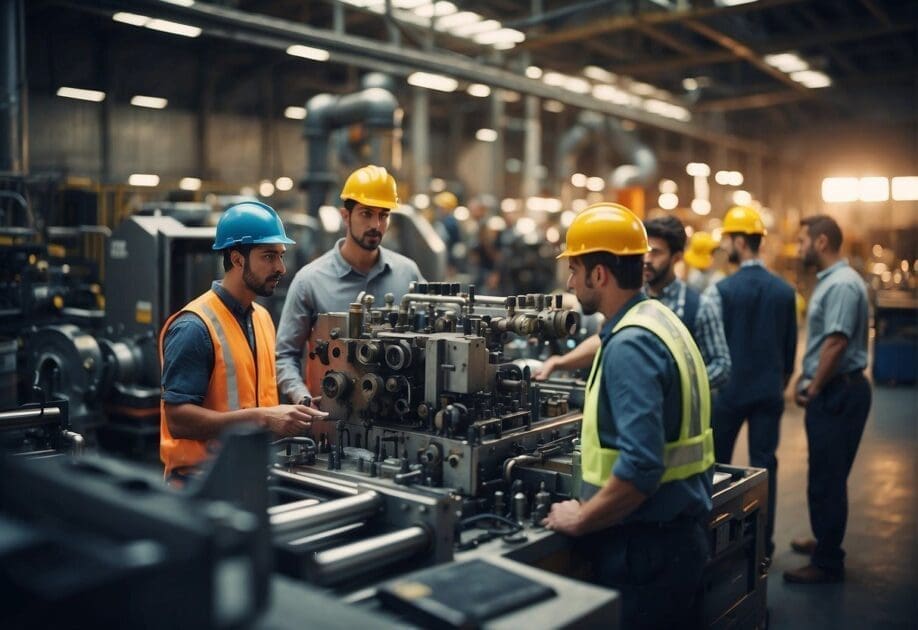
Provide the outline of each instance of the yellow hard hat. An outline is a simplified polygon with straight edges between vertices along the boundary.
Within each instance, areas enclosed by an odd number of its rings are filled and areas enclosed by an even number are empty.
[[[752,208],[745,206],[735,206],[730,208],[725,216],[723,224],[723,233],[737,233],[753,235],[766,235],[766,230],[758,212]]]
[[[434,196],[434,203],[438,206],[448,211],[453,211],[458,205],[458,199],[455,194],[449,191],[443,191]]]
[[[687,264],[695,268],[702,270],[708,269],[713,263],[713,252],[719,245],[710,233],[702,231],[693,233],[687,249],[684,255],[684,259]]]
[[[565,250],[557,258],[575,256],[602,251],[620,255],[642,255],[649,251],[647,235],[643,224],[634,213],[620,204],[605,202],[590,205],[577,215],[568,230]]]
[[[372,165],[368,165],[354,171],[346,180],[340,196],[342,200],[351,199],[365,206],[392,209],[396,208],[399,203],[395,178],[383,167]]]

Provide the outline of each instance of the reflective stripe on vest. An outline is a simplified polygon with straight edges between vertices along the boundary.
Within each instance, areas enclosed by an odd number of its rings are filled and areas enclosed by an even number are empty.
[[[212,325],[216,333],[222,349],[222,358],[225,365],[227,400],[229,409],[239,409],[239,400],[236,369],[235,362],[231,348],[220,320],[214,312],[212,308],[205,304],[201,309]]]
[[[713,436],[710,426],[710,391],[703,359],[689,332],[673,312],[655,300],[644,300],[633,306],[613,329],[612,336],[628,326],[637,326],[650,331],[662,341],[675,360],[679,377],[682,404],[679,438],[664,445],[663,461],[665,468],[661,483],[687,478],[705,471],[714,464]],[[609,477],[620,452],[615,449],[603,448],[600,443],[598,421],[602,374],[601,365],[604,346],[596,354],[588,381],[581,432],[581,460],[583,480],[595,486],[602,486]]]

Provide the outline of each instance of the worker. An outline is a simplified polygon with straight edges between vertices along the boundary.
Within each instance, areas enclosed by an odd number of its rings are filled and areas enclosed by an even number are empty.
[[[810,300],[807,316],[807,339],[801,376],[794,389],[797,405],[804,407],[809,460],[807,495],[810,521],[815,539],[792,541],[792,550],[811,556],[810,564],[784,573],[786,581],[811,584],[843,581],[845,552],[841,548],[847,522],[848,500],[846,483],[864,430],[871,403],[871,388],[863,372],[867,365],[868,321],[868,296],[865,282],[840,255],[842,232],[835,220],[824,214],[803,219],[798,238],[804,266],[817,268],[817,282]]]
[[[555,503],[543,524],[553,530],[578,537],[590,535],[583,542],[594,563],[598,583],[622,592],[623,628],[657,628],[692,627],[690,612],[709,553],[705,521],[711,509],[713,445],[709,424],[710,394],[703,361],[689,331],[669,308],[641,293],[643,257],[650,249],[643,225],[635,215],[619,204],[601,203],[589,207],[576,217],[568,232],[565,251],[559,256],[569,258],[568,288],[574,292],[587,316],[599,311],[607,318],[600,335],[602,341],[587,383],[581,430],[582,489],[580,499]]]
[[[289,402],[311,402],[311,393],[304,378],[303,359],[316,315],[331,312],[345,312],[362,291],[379,299],[389,292],[398,300],[407,292],[411,283],[424,280],[415,262],[380,245],[388,228],[389,213],[399,205],[395,178],[382,166],[368,165],[354,171],[346,180],[340,196],[343,203],[340,212],[347,233],[330,250],[298,271],[288,291],[278,326],[276,353],[279,388]]]
[[[454,213],[458,205],[458,199],[455,194],[449,191],[442,191],[434,196],[433,201],[435,211],[433,222],[434,228],[445,244],[447,249],[447,277],[453,278],[460,271],[464,271],[464,265],[468,252],[463,239],[462,228]]]
[[[710,387],[717,388],[726,382],[731,370],[731,360],[723,329],[721,318],[717,316],[710,301],[702,299],[698,292],[689,287],[675,275],[675,265],[682,257],[686,239],[684,225],[672,215],[645,222],[649,243],[649,250],[644,257],[644,290],[648,296],[659,300],[676,314],[692,333],[704,359]],[[543,381],[556,369],[580,369],[589,367],[600,345],[600,335],[594,335],[566,354],[549,357],[535,378]]]
[[[280,436],[294,436],[308,431],[312,417],[325,417],[323,412],[300,405],[279,405],[274,360],[275,329],[268,311],[254,301],[257,296],[271,296],[286,270],[283,261],[285,246],[295,244],[286,235],[279,217],[270,206],[251,200],[228,207],[218,222],[213,250],[222,252],[225,275],[222,281],[215,281],[210,289],[174,314],[164,323],[159,342],[162,370],[160,453],[166,478],[177,483],[194,473],[211,452],[221,432],[230,424],[249,421],[265,427]]]
[[[714,253],[718,248],[719,244],[709,232],[703,231],[697,231],[692,234],[684,258],[688,270],[686,281],[690,286],[701,293],[709,286],[724,278],[723,272],[714,265]]]
[[[766,554],[770,559],[774,549],[773,536],[775,519],[777,468],[776,450],[778,445],[780,421],[784,408],[783,393],[793,372],[797,339],[794,289],[786,282],[765,268],[759,254],[766,230],[758,212],[751,207],[737,206],[729,210],[724,218],[722,243],[730,262],[740,266],[737,272],[707,289],[703,295],[714,304],[716,315],[722,319],[731,357],[732,371],[727,382],[715,395],[712,420],[717,461],[729,465],[740,428],[748,419],[748,448],[750,465],[768,469],[768,517],[766,525]]]

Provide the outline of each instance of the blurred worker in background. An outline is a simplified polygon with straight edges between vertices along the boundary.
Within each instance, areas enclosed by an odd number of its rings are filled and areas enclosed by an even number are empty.
[[[697,626],[690,613],[709,554],[707,529],[703,524],[711,509],[711,474],[714,458],[712,438],[709,426],[710,395],[702,358],[688,330],[671,310],[641,293],[644,256],[650,248],[640,219],[619,204],[603,203],[589,207],[575,218],[568,232],[565,251],[558,257],[568,257],[571,272],[567,287],[575,293],[586,315],[601,311],[607,319],[601,333],[601,345],[588,380],[581,432],[582,489],[580,499],[555,503],[543,524],[554,530],[574,536],[588,536],[582,544],[593,562],[598,583],[621,591],[623,628],[685,628]]]
[[[732,367],[730,377],[715,397],[712,415],[717,462],[729,464],[740,428],[748,419],[748,442],[750,465],[767,469],[769,474],[769,500],[766,533],[766,555],[770,557],[774,549],[773,536],[775,516],[777,469],[776,451],[779,439],[780,420],[784,409],[783,393],[793,372],[797,339],[794,289],[786,282],[765,268],[758,254],[766,231],[758,212],[752,208],[738,206],[730,209],[724,218],[722,242],[730,262],[739,265],[739,271],[705,290],[704,297],[712,302],[716,314],[722,321],[730,351]]]
[[[704,360],[711,389],[717,388],[727,381],[731,368],[730,352],[725,337],[721,319],[715,312],[709,300],[702,299],[698,292],[688,286],[675,275],[674,266],[682,257],[686,239],[684,224],[674,217],[667,216],[645,222],[649,243],[649,251],[645,254],[643,271],[644,289],[648,296],[659,300],[674,312],[691,332]],[[536,376],[536,380],[544,380],[556,369],[581,369],[589,366],[600,345],[600,339],[597,335],[587,339],[567,354],[550,356]]]
[[[340,210],[347,233],[333,248],[297,272],[288,291],[278,327],[276,350],[278,381],[282,395],[292,402],[311,402],[311,396],[303,368],[303,359],[316,314],[345,311],[362,291],[380,300],[388,293],[393,293],[397,302],[407,292],[411,281],[424,281],[416,262],[380,245],[388,227],[389,213],[399,205],[395,178],[382,167],[370,165],[355,170],[347,179],[340,196],[344,203]]]
[[[293,245],[275,211],[267,205],[255,201],[239,203],[226,209],[218,224],[213,249],[222,252],[225,275],[222,281],[215,281],[210,289],[167,320],[160,335],[160,352],[162,364],[162,387],[160,452],[167,480],[180,481],[192,473],[209,455],[223,429],[234,423],[251,422],[264,426],[280,436],[290,436],[306,433],[313,417],[325,417],[326,413],[300,405],[278,405],[277,385],[274,360],[275,330],[269,313],[253,300],[258,296],[271,296],[286,270],[283,260],[286,245]]]
[[[433,200],[434,214],[433,226],[447,247],[447,277],[454,277],[458,271],[462,271],[467,253],[467,249],[464,241],[461,226],[453,213],[458,206],[458,199],[455,194],[449,191],[442,191],[434,196]]]
[[[684,260],[688,268],[688,272],[686,280],[687,284],[699,292],[703,292],[709,286],[716,283],[725,277],[724,273],[714,265],[714,253],[720,245],[709,232],[699,231],[692,234],[684,256]]]
[[[867,365],[868,321],[868,295],[864,280],[840,256],[842,232],[835,220],[823,214],[803,219],[798,237],[799,251],[805,266],[817,268],[817,283],[810,300],[807,316],[807,339],[801,376],[795,387],[796,404],[804,407],[809,459],[807,496],[811,526],[815,539],[792,541],[794,551],[812,556],[809,564],[783,574],[787,581],[801,583],[837,582],[844,579],[844,552],[841,547],[846,528],[848,508],[847,481],[864,429],[871,403],[871,388],[863,372]]]

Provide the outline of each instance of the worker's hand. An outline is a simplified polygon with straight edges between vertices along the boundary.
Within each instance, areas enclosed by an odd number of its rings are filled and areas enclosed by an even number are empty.
[[[311,419],[327,417],[327,413],[311,407],[297,404],[298,405],[280,405],[261,409],[263,425],[280,437],[289,437],[301,435],[311,428]]]
[[[569,500],[553,504],[549,515],[543,520],[541,524],[549,529],[573,536],[580,536],[581,523],[580,519],[581,505],[579,501],[573,500]]]
[[[794,396],[796,404],[800,407],[806,407],[810,400],[808,383],[805,383],[802,373],[797,379],[794,385]]]
[[[537,381],[543,381],[548,379],[554,370],[558,368],[561,357],[560,355],[552,355],[544,361],[540,371],[533,375],[533,379]]]

